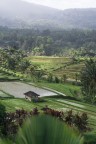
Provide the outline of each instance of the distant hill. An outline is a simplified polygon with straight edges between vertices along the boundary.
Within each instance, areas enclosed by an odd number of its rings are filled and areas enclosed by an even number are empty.
[[[96,10],[94,7],[93,9],[89,8],[87,9],[74,9],[64,10],[61,15],[61,16],[58,17],[61,18],[57,20],[59,20],[63,23],[61,24],[66,26],[64,27],[73,28],[89,28],[93,29],[95,28],[96,30]]]
[[[96,29],[96,11],[95,7],[94,9],[72,9],[64,10],[64,11],[51,8],[45,6],[37,5],[32,3],[28,3],[20,0],[4,0],[0,1],[0,26],[7,26],[11,28],[37,28],[46,29],[48,28],[53,29],[61,28],[59,29],[75,28],[79,28]]]

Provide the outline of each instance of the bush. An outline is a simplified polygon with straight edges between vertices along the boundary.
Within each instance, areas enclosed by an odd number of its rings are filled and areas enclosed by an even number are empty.
[[[54,79],[55,83],[59,83],[60,82],[59,78],[55,76],[55,81]]]
[[[48,76],[48,82],[53,82],[53,75],[50,73]]]
[[[0,104],[0,131],[1,135],[3,133],[5,133],[5,120],[6,114],[6,110],[4,105]]]

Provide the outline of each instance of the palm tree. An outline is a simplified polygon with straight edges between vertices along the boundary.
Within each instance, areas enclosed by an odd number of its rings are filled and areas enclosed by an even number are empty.
[[[32,117],[32,118],[27,120],[23,126],[19,131],[16,140],[17,138],[16,144],[83,144],[83,138],[74,132],[74,130],[66,125],[61,121],[55,118],[48,116],[35,116],[37,117]]]
[[[84,94],[86,102],[87,101],[92,101],[90,102],[95,103],[96,101],[96,62],[93,60],[91,59],[87,61],[86,60],[85,67],[82,72],[81,75],[82,90],[83,94]]]

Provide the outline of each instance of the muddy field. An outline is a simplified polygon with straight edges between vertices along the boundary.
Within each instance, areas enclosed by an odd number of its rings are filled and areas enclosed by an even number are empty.
[[[25,93],[29,91],[32,91],[40,95],[41,97],[45,96],[49,96],[58,95],[54,92],[51,92],[51,91],[40,88],[34,86],[19,82],[0,82],[0,90],[3,90],[5,92],[18,98],[24,98],[25,97],[24,94]]]

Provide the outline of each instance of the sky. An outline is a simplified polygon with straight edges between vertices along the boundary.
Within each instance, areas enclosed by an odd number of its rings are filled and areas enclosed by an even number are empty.
[[[96,8],[96,0],[22,0],[25,1],[30,2],[43,5],[55,8],[59,9],[63,9],[62,10],[64,9],[75,8]]]

